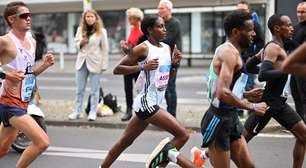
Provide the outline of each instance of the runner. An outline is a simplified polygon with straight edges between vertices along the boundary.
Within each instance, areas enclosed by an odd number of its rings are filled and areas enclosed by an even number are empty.
[[[235,11],[225,18],[224,26],[228,41],[218,47],[210,67],[209,88],[209,99],[211,103],[210,107],[203,117],[201,125],[201,130],[203,137],[203,147],[209,147],[209,154],[212,164],[216,168],[230,168],[230,156],[237,166],[242,168],[255,167],[250,156],[245,139],[241,136],[242,126],[238,118],[235,108],[241,108],[255,111],[257,115],[263,115],[267,107],[265,103],[260,103],[254,104],[245,99],[241,100],[233,94],[231,90],[237,79],[240,75],[242,70],[242,60],[240,56],[241,51],[250,45],[254,34],[252,18],[250,14],[239,11]],[[163,154],[167,156],[167,151],[172,151],[174,150],[165,138],[157,147],[152,155],[154,160]],[[171,155],[168,160],[175,162],[183,167],[191,167],[202,166],[200,165],[190,165],[188,160],[178,153],[174,159]],[[241,153],[243,157],[239,157]]]
[[[15,139],[16,135],[19,130],[25,134],[32,142],[30,146],[23,152],[16,165],[16,168],[23,168],[27,167],[45,150],[46,150],[49,144],[49,140],[47,135],[33,119],[30,115],[25,115],[27,111],[28,102],[33,95],[32,92],[35,86],[35,77],[28,75],[34,65],[35,55],[35,48],[36,42],[29,31],[31,26],[31,14],[26,4],[21,1],[8,3],[4,11],[4,17],[10,28],[10,31],[5,35],[0,37],[0,55],[1,65],[8,63],[9,70],[6,73],[5,80],[3,81],[2,92],[0,99],[0,122],[2,123],[0,127],[0,157],[4,157],[9,150],[11,145]],[[33,68],[33,74],[36,76],[40,74],[54,63],[54,58],[51,53],[47,53],[44,57],[43,64]]]
[[[189,137],[189,135],[184,127],[169,113],[164,109],[159,106],[163,99],[168,82],[171,64],[178,64],[181,58],[181,53],[177,50],[175,51],[171,60],[170,47],[164,43],[160,42],[165,38],[166,31],[163,19],[160,17],[153,15],[144,18],[141,24],[141,29],[144,34],[142,38],[143,42],[131,49],[130,54],[124,57],[114,69],[114,74],[121,74],[125,75],[141,71],[135,86],[138,93],[134,101],[133,108],[136,114],[129,122],[125,130],[120,138],[110,150],[105,159],[102,163],[101,168],[109,168],[112,164],[123,151],[132,144],[135,139],[141,134],[150,123],[166,130],[174,136],[171,142],[178,150],[185,144]],[[166,155],[159,160],[154,162],[156,166],[168,160]]]
[[[282,70],[287,73],[291,73],[296,75],[305,76],[306,76],[306,55],[305,57],[306,49],[306,43],[305,41],[302,45],[289,55],[287,59],[283,62],[282,66]]]
[[[252,114],[247,120],[245,124],[246,131],[244,134],[247,141],[249,141],[261,131],[266,125],[272,117],[284,127],[292,132],[300,142],[305,143],[306,137],[306,127],[305,123],[301,120],[300,116],[286,103],[287,98],[289,89],[289,84],[288,75],[282,72],[281,69],[282,62],[286,59],[287,55],[284,46],[284,40],[291,38],[293,31],[293,27],[291,21],[289,17],[285,15],[279,15],[275,14],[270,17],[268,22],[268,26],[273,37],[272,41],[268,42],[264,48],[263,55],[263,60],[261,65],[258,79],[261,81],[266,81],[265,89],[262,97],[262,101],[267,102],[268,106],[270,107],[267,111],[264,116],[256,116]],[[293,160],[298,161],[303,158],[295,154]]]

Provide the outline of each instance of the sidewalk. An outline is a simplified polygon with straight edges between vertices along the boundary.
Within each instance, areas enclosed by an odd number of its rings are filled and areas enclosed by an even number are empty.
[[[86,115],[84,119],[70,120],[68,118],[68,114],[72,111],[73,107],[73,101],[66,101],[42,100],[40,105],[39,105],[44,112],[47,125],[60,126],[85,126],[92,127],[115,128],[125,128],[128,122],[121,122],[121,117],[125,114],[122,112],[115,113],[113,116],[97,117],[97,121],[88,121]],[[200,126],[201,120],[207,109],[209,105],[198,106],[200,105],[185,105],[187,104],[182,105],[178,105],[177,117],[178,121],[182,124],[188,129],[200,132]],[[271,132],[282,129],[282,128],[275,120],[271,120],[263,131],[264,132]],[[151,125],[147,128],[153,130],[157,130],[159,129]],[[123,102],[119,102],[119,104],[123,104]]]
[[[74,120],[68,120],[68,114],[73,111],[73,101],[62,101],[43,99],[39,105],[44,112],[46,117],[45,118],[48,125],[65,126],[88,126],[108,128],[125,128],[128,122],[122,122],[121,119],[124,113],[120,112],[116,113],[112,116],[102,117],[97,117],[97,121],[88,121],[86,117],[82,119]],[[195,131],[200,131],[200,123],[202,118],[208,107],[209,103],[206,101],[197,105],[191,104],[182,104],[178,103],[177,112],[177,118],[179,122],[183,124],[186,128],[191,129]],[[184,71],[184,73],[189,73],[190,69],[199,67],[203,69],[203,65],[207,67],[209,63],[207,60],[197,60],[192,68],[188,68],[186,65],[186,59],[181,67],[180,71]],[[61,72],[65,73],[69,72],[73,72],[74,68],[70,67],[73,65],[66,66],[64,70],[59,70],[59,62],[56,62],[56,65],[50,69],[47,73]],[[264,132],[269,132],[277,130],[282,128],[273,120],[271,120],[264,130]],[[110,61],[112,64],[121,58],[118,56],[114,55]],[[75,59],[75,56],[68,56],[64,59],[72,60]],[[148,129],[158,129],[155,127],[150,125]],[[124,102],[118,102],[119,106],[125,104]],[[162,107],[167,107],[163,103]],[[125,107],[121,107],[121,109],[125,109]],[[196,71],[200,71],[200,69]]]

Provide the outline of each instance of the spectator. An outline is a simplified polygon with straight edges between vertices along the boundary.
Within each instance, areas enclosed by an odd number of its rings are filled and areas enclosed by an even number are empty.
[[[166,39],[162,41],[169,45],[171,49],[172,54],[175,47],[176,45],[177,49],[181,51],[181,43],[182,45],[181,32],[180,23],[178,19],[172,16],[173,3],[169,0],[160,0],[158,7],[159,14],[163,19],[165,21],[165,25],[167,33]],[[179,65],[172,65],[171,67],[171,71],[173,71],[172,75],[170,77],[165,95],[167,106],[167,111],[171,113],[175,118],[176,116],[177,101],[176,84],[176,78]]]
[[[75,107],[74,111],[67,117],[72,120],[84,117],[83,108],[83,99],[85,91],[87,80],[89,78],[90,85],[91,89],[90,94],[90,100],[91,104],[90,111],[88,116],[88,120],[92,121],[96,120],[96,113],[99,100],[100,76],[102,72],[106,71],[108,64],[108,48],[107,33],[104,27],[101,19],[97,12],[93,10],[88,10],[83,13],[76,35],[75,39],[76,45],[78,49],[78,53],[75,67],[77,71],[76,72],[76,82],[77,88],[75,100]]]
[[[126,11],[126,13],[128,17],[129,23],[131,27],[129,36],[127,41],[121,41],[121,47],[124,53],[124,54],[128,54],[134,46],[136,46],[139,40],[139,39],[143,34],[140,28],[140,25],[143,18],[143,12],[138,8],[131,8]],[[123,121],[128,121],[132,116],[133,95],[133,81],[136,81],[138,77],[139,73],[140,72],[135,72],[137,73],[133,73],[126,75],[124,75],[124,85],[126,100],[126,111],[125,115],[120,119]]]
[[[264,44],[263,34],[261,29],[258,16],[256,12],[252,12],[251,15],[252,15],[252,19],[254,23],[254,30],[256,34],[254,37],[253,42],[250,46],[250,47],[243,51],[241,55],[244,62],[247,62],[248,59],[253,56],[257,53],[263,48]],[[245,86],[245,90],[248,91],[252,90],[254,88],[255,82],[254,83],[255,78],[255,74],[251,73],[247,73],[247,81]],[[237,4],[237,10],[239,10],[245,12],[250,13],[250,7],[249,3],[243,0]],[[239,116],[243,116],[243,110],[240,110],[239,108],[238,112]]]

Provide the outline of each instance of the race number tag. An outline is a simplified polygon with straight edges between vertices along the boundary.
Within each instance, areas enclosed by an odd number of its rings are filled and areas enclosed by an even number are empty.
[[[169,78],[170,70],[171,66],[169,65],[160,65],[159,69],[156,71],[155,80],[155,85],[158,90],[161,91],[165,90],[167,87],[168,82]]]
[[[24,102],[30,102],[33,94],[33,92],[35,88],[36,77],[32,74],[29,74],[23,79],[22,83],[21,96],[21,100]]]

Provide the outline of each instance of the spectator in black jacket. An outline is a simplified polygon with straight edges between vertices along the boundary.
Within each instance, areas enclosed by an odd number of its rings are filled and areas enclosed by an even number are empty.
[[[160,1],[158,6],[159,14],[163,19],[164,20],[167,33],[166,39],[162,41],[169,45],[171,49],[172,54],[176,45],[177,49],[181,51],[182,41],[181,36],[181,32],[180,23],[178,19],[172,16],[172,11],[173,5],[171,1],[169,0],[160,0]],[[167,111],[171,113],[175,118],[176,116],[177,101],[176,84],[176,79],[177,71],[179,67],[178,64],[176,65],[172,65],[171,68],[172,75],[171,75],[169,80],[168,85],[165,96],[166,101],[167,105]]]

